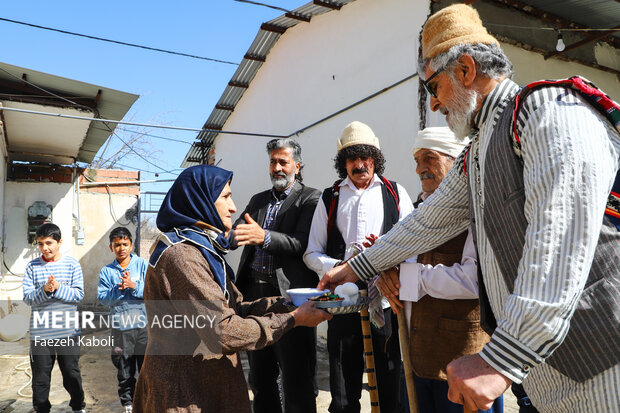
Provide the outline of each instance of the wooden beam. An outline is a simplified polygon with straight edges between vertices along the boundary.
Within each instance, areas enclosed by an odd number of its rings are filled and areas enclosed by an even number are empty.
[[[247,55],[244,55],[244,59],[261,62],[265,62],[265,57],[256,55],[245,54]]]
[[[215,104],[215,109],[229,111],[234,111],[235,107],[230,105]]]
[[[340,10],[342,7],[342,5],[328,0],[313,0],[313,4],[334,10]]]
[[[311,17],[303,15],[293,12],[289,12],[285,13],[286,18],[287,17],[305,22],[309,22],[311,21]]]
[[[58,107],[72,107],[73,105],[65,100],[61,99],[34,87],[29,84],[22,81],[13,81],[4,79],[0,79],[0,96],[5,95],[4,100],[18,101],[20,102],[47,105]],[[61,91],[53,90],[48,89],[49,91],[59,96],[79,104],[93,109],[97,107],[96,98],[68,96],[62,96],[66,94]]]
[[[276,33],[283,34],[287,29],[288,28],[284,27],[268,23],[262,23],[260,27],[261,30],[263,30]]]
[[[232,81],[233,80],[229,81],[228,85],[232,87],[237,87],[246,89],[249,88],[249,84],[240,82]]]
[[[525,14],[539,18],[542,21],[552,23],[560,29],[564,28],[579,29],[589,29],[591,28],[569,20],[562,17],[535,7],[517,0],[486,0],[492,3],[496,3],[505,5],[517,10]],[[612,36],[609,37],[611,38],[603,40],[616,48],[620,48],[620,40]],[[597,33],[591,33],[587,31],[584,31],[580,33],[587,37],[598,37],[597,40],[602,40],[605,36],[602,38],[597,36]]]
[[[212,124],[205,124],[203,127],[203,129],[212,130],[220,131],[222,130],[221,126]]]

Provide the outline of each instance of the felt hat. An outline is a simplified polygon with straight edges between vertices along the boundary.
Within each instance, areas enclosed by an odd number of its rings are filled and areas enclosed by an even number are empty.
[[[355,145],[371,145],[380,150],[379,139],[368,125],[358,121],[354,121],[346,126],[337,142],[337,151],[339,152],[343,149]]]
[[[424,59],[431,59],[438,55],[447,51],[453,46],[461,44],[474,44],[478,43],[487,44],[495,44],[499,46],[499,43],[496,38],[489,34],[483,25],[478,13],[473,7],[463,4],[454,4],[440,10],[429,17],[423,28],[422,37],[423,50],[422,53]]]

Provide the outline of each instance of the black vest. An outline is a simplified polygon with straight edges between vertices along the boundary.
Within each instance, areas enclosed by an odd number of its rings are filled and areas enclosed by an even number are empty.
[[[546,360],[547,364],[577,382],[583,382],[618,364],[620,360],[620,233],[608,218],[604,216],[600,236],[589,275],[582,294],[570,322],[570,326],[564,340]],[[513,150],[511,129],[514,102],[506,107],[497,122],[486,154],[484,191],[485,195],[484,214],[484,228],[509,291],[513,291],[518,267],[523,251],[528,223],[524,214],[525,198],[523,176],[523,166]],[[490,335],[496,326],[480,272],[479,283],[481,311],[481,324]],[[473,201],[470,185],[469,201],[470,217],[474,218]],[[475,243],[477,238],[474,219],[472,230]]]
[[[335,220],[328,237],[326,249],[326,255],[340,260],[344,259],[347,246],[336,224],[338,218],[337,214],[338,208],[339,194],[333,190],[336,185],[324,190],[322,194],[322,200],[325,206],[327,213],[329,213],[332,202],[335,196],[335,204],[334,208]],[[385,184],[381,185],[383,204],[383,211],[384,215],[382,233],[380,235],[387,233],[399,219],[399,208],[393,195],[391,195],[387,189]],[[396,182],[390,181],[395,191],[398,191]]]

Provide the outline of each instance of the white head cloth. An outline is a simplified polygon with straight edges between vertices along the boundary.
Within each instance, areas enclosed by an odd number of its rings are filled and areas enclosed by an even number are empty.
[[[463,150],[465,146],[469,143],[469,138],[459,139],[454,134],[448,127],[428,127],[423,130],[418,132],[417,137],[414,138],[413,153],[414,154],[421,149],[431,149],[456,158]]]

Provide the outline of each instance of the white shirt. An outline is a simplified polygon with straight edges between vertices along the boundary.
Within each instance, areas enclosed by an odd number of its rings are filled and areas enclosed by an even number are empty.
[[[450,266],[423,264],[410,260],[400,264],[400,285],[399,298],[403,303],[406,316],[407,326],[410,327],[410,323],[412,307],[412,302],[416,302],[426,295],[436,298],[449,300],[462,299],[478,299],[477,268],[477,257],[471,232],[469,229],[464,247],[461,261]]]
[[[356,242],[361,244],[366,241],[366,236],[373,234],[378,236],[382,234],[384,213],[382,191],[381,187],[383,183],[375,173],[372,181],[366,189],[357,189],[353,183],[348,177],[340,183],[339,198],[336,219],[336,225],[342,236],[347,247]],[[325,252],[327,245],[327,230],[328,214],[323,202],[319,200],[313,217],[306,251],[303,257],[304,263],[321,277],[340,260],[329,256]],[[406,190],[401,185],[397,184],[398,194],[400,199],[399,206],[399,221],[407,216],[413,209],[413,204]],[[352,256],[352,251],[346,251],[344,259],[348,259]]]
[[[423,264],[415,262],[405,262],[400,265],[400,300],[411,302],[416,302],[426,295],[436,298],[449,300],[460,299],[478,299],[477,270],[477,258],[471,232],[469,230],[464,247],[461,261],[450,266],[441,264],[437,265]]]

